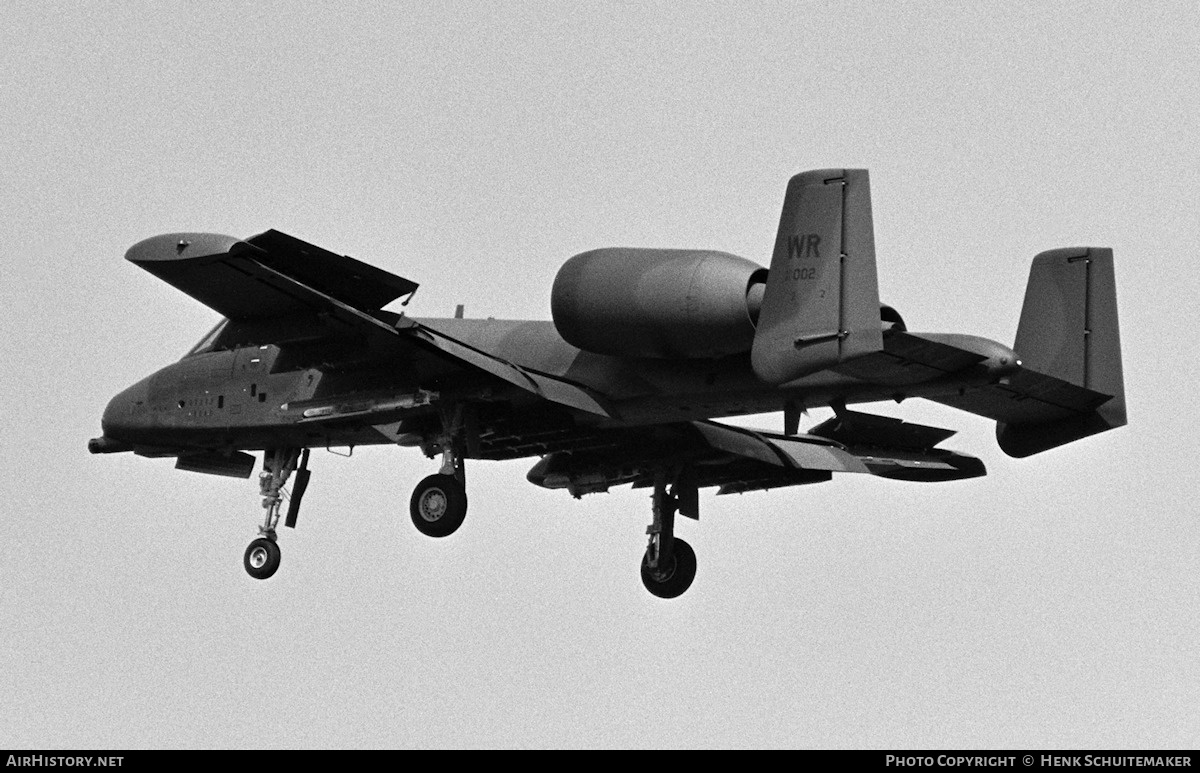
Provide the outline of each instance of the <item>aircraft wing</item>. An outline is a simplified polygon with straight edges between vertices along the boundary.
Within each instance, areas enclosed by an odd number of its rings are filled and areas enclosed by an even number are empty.
[[[733,426],[709,420],[615,430],[606,438],[595,436],[558,447],[573,449],[556,451],[548,444],[545,457],[527,474],[531,482],[549,488],[565,488],[575,495],[603,491],[615,485],[652,486],[655,472],[665,466],[686,471],[687,480],[698,488],[717,487],[719,495],[829,481],[835,473],[864,473],[895,479],[932,482],[963,479],[987,474],[981,460],[935,447],[954,432],[845,410],[839,416],[813,428],[809,433],[793,435]]]
[[[234,321],[260,320],[322,312],[335,313],[341,305],[365,312],[376,311],[397,298],[415,292],[417,284],[346,256],[339,255],[272,230],[244,240],[215,234],[183,233],[156,236],[133,245],[127,252],[125,258]]]
[[[442,364],[498,379],[554,403],[610,419],[616,414],[601,395],[569,380],[517,366],[404,317],[381,311],[382,306],[417,289],[417,284],[346,256],[340,256],[274,230],[244,240],[214,234],[180,233],[152,237],[131,247],[125,258],[227,317],[233,323],[223,336],[239,345],[279,343],[286,353],[290,343],[296,351],[347,338],[367,342],[367,346],[389,348],[404,358],[432,357]]]
[[[987,471],[978,459],[934,447],[942,440],[952,435],[953,431],[913,424],[890,418],[847,411],[819,425],[806,434],[788,435],[762,430],[751,430],[708,421],[693,423],[711,447],[770,465],[740,479],[721,481],[720,494],[774,487],[797,472],[825,472],[825,480],[833,472],[857,472],[895,479],[929,482],[955,480],[983,475]]]
[[[616,418],[617,414],[607,399],[598,393],[572,381],[531,369],[500,359],[433,329],[407,320],[409,340],[415,345],[434,351],[448,360],[468,366],[505,381],[551,402],[606,418]]]

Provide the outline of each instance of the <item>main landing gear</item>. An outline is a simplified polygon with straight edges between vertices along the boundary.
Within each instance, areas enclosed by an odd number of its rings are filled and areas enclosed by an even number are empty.
[[[250,576],[256,579],[267,579],[276,572],[280,564],[281,552],[277,542],[276,527],[281,516],[282,502],[282,488],[294,471],[296,476],[285,521],[285,526],[294,527],[298,516],[299,507],[311,473],[307,468],[309,449],[284,449],[268,450],[264,454],[264,465],[259,477],[262,505],[266,512],[263,526],[259,527],[260,537],[251,542],[244,554],[244,568]]]
[[[694,580],[697,568],[696,555],[690,545],[673,534],[674,518],[678,510],[694,517],[696,512],[695,501],[695,489],[676,483],[668,492],[666,474],[656,474],[653,497],[653,522],[648,528],[649,542],[642,561],[641,576],[646,589],[655,596],[668,599],[680,596],[688,589]]]
[[[427,536],[438,538],[449,536],[459,528],[465,519],[468,503],[465,488],[465,468],[461,456],[454,451],[451,444],[446,444],[443,449],[443,464],[440,472],[425,478],[415,487],[410,502],[411,519],[418,530]]]

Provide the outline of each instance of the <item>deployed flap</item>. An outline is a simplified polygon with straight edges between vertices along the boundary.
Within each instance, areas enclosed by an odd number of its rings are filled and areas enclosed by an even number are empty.
[[[348,256],[339,255],[275,230],[269,230],[244,241],[261,250],[254,255],[259,261],[317,290],[362,310],[371,311],[378,310],[394,300],[415,292],[418,284]]]
[[[900,419],[846,410],[812,429],[811,434],[827,438],[848,446],[863,445],[901,449],[922,450],[932,448],[944,440],[954,435],[955,431],[906,422]]]
[[[346,256],[340,256],[274,230],[245,240],[215,234],[181,233],[156,236],[133,245],[127,252],[125,258],[234,321],[245,321],[323,312],[327,310],[326,296],[361,311],[374,311],[398,297],[415,292],[417,284]]]
[[[865,414],[852,414],[859,419],[857,428],[844,434],[849,442],[844,445],[818,433],[788,436],[768,431],[743,429],[709,421],[692,422],[708,444],[715,449],[792,470],[866,473],[894,479],[927,482],[958,480],[985,475],[986,471],[979,459],[945,450],[932,448],[931,444],[952,434],[948,431]]]
[[[752,352],[752,366],[757,376],[768,383],[780,384],[883,348],[868,171],[847,169],[808,171],[792,178],[787,189]]]
[[[846,472],[868,472],[861,462],[837,445],[824,438],[803,435],[779,436],[766,432],[741,428],[708,421],[692,422],[710,446],[716,449],[770,464],[794,468]]]

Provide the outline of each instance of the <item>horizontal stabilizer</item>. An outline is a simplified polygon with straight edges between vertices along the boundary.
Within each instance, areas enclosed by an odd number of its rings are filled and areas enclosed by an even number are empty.
[[[861,357],[848,364],[838,367],[836,372],[873,383],[901,386],[929,381],[936,378],[960,372],[987,359],[984,354],[928,338],[928,334],[921,335],[897,330],[890,330],[883,335],[884,350]]]
[[[930,395],[930,400],[995,420],[1003,424],[1037,426],[1091,413],[1112,399],[1111,395],[1096,392],[1051,376],[1045,375],[1024,367],[1020,367],[993,383],[967,387],[946,395]]]

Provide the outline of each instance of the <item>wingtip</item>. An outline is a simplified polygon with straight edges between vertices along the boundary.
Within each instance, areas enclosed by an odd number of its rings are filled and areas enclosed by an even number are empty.
[[[144,265],[153,263],[188,259],[226,253],[241,240],[235,237],[220,234],[187,232],[178,232],[159,235],[139,241],[128,249],[125,254],[125,259],[135,264]]]

